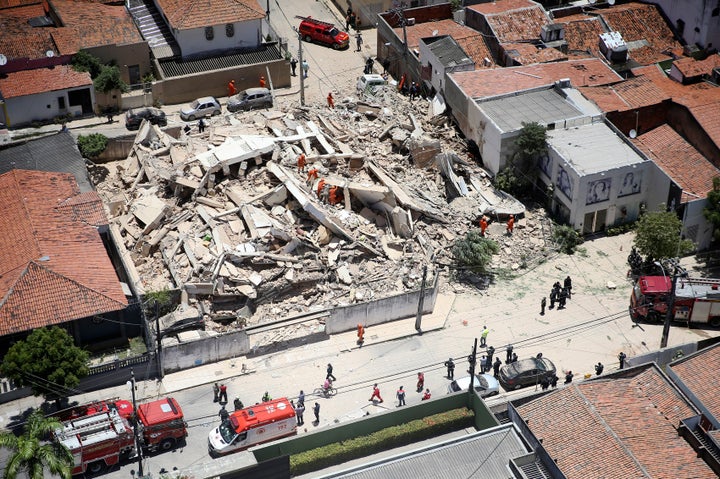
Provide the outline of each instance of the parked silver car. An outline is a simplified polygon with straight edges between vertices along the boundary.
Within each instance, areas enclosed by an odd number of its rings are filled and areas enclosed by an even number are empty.
[[[250,88],[228,98],[227,110],[231,112],[235,112],[243,110],[251,110],[261,108],[268,108],[273,106],[273,99],[270,90],[266,88]]]
[[[498,380],[489,374],[476,374],[474,384],[474,389],[479,393],[481,397],[487,397],[497,395],[499,392],[500,386]],[[470,375],[453,380],[448,387],[448,394],[464,390],[467,391],[470,384]]]
[[[204,97],[196,100],[182,108],[180,115],[182,120],[187,121],[193,121],[199,118],[205,117],[209,115],[215,116],[221,114],[222,107],[216,98],[212,97]]]

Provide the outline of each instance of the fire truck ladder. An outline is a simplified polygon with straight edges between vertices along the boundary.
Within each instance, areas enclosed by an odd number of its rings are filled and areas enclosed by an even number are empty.
[[[323,25],[331,27],[335,27],[336,26],[332,23],[327,22],[318,20],[310,16],[304,16],[296,15],[295,18],[315,23],[319,25]]]
[[[678,278],[678,281],[690,285],[697,285],[716,286],[720,289],[720,279],[708,278],[692,278],[686,277],[688,278]]]
[[[70,436],[75,436],[86,437],[99,432],[104,432],[109,429],[118,430],[118,419],[122,425],[121,416],[115,411],[97,413],[96,415],[79,418],[67,422],[59,435],[63,438]],[[82,422],[82,425],[75,425],[74,422]]]

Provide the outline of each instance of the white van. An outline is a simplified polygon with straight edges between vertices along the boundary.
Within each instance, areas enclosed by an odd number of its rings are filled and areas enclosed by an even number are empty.
[[[224,421],[216,428],[210,432],[208,440],[209,453],[213,457],[239,451],[258,444],[297,433],[297,423],[295,411],[287,398],[280,398],[232,412],[228,419]]]
[[[379,74],[364,74],[358,78],[357,89],[359,93],[366,92],[371,92],[374,87],[388,84],[383,76]]]

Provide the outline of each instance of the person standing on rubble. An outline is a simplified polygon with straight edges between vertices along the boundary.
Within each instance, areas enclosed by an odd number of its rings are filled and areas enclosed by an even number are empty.
[[[333,92],[329,92],[327,98],[327,103],[329,108],[332,109],[334,108],[334,99],[332,93]]]
[[[302,152],[297,158],[297,163],[298,171],[300,172],[304,171],[304,169],[306,165],[306,157]]]
[[[318,170],[317,168],[313,168],[308,171],[308,174],[306,182],[308,185],[312,185],[313,181],[318,178]]]
[[[508,219],[506,227],[506,231],[508,235],[512,235],[514,227],[514,221],[515,223],[514,215],[509,215],[509,219]]]
[[[203,118],[200,118],[197,125],[199,133],[203,133],[205,129],[206,125]]]
[[[320,197],[321,199],[322,193],[326,184],[325,179],[323,178],[321,178],[318,183],[317,188],[317,195],[319,199]]]
[[[488,226],[488,223],[486,217],[483,215],[480,220],[480,223],[479,223],[481,231],[481,236],[485,237],[485,232]]]
[[[329,195],[329,202],[332,206],[333,205],[337,204],[340,200],[339,195],[339,187],[334,185],[330,188]]]
[[[329,203],[329,196],[330,186],[331,185],[325,184],[322,190],[321,197],[322,202],[327,203]]]

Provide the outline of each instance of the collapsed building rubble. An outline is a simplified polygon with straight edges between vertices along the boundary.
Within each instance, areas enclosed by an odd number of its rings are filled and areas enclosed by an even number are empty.
[[[184,323],[195,324],[187,313],[199,315],[205,328],[218,332],[316,310],[364,301],[419,288],[423,266],[449,262],[452,243],[486,214],[499,223],[509,214],[524,215],[524,205],[491,187],[488,176],[475,162],[461,159],[464,144],[446,118],[418,119],[430,105],[412,103],[388,88],[366,103],[347,99],[334,108],[284,106],[270,111],[227,114],[209,119],[207,131],[171,137],[157,127],[143,122],[127,159],[107,165],[108,175],[97,187],[111,215],[111,232],[130,271],[130,276],[140,293],[168,289],[180,289],[184,303],[198,307],[182,310]],[[308,165],[298,169],[297,156],[304,153]],[[527,215],[517,227],[534,227]]]

